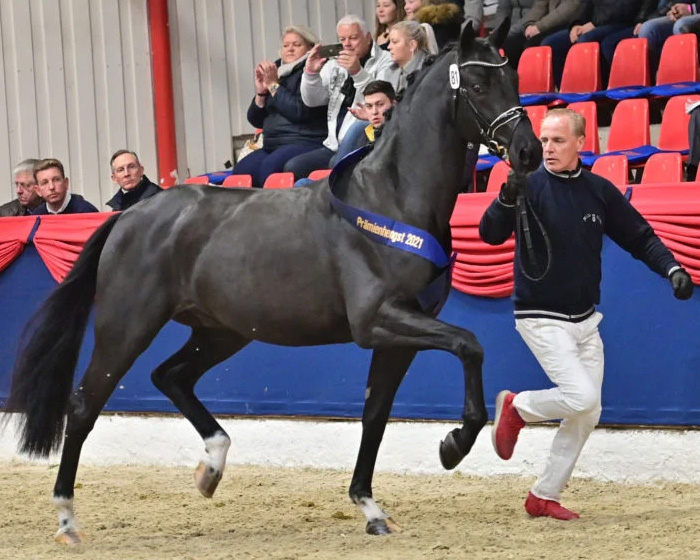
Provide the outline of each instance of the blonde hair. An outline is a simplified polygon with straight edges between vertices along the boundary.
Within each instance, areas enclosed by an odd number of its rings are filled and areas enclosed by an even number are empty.
[[[313,47],[317,42],[318,44],[318,39],[312,30],[306,26],[302,25],[290,25],[285,28],[282,34],[282,39],[288,34],[295,34],[302,38],[308,45],[309,47]]]
[[[571,126],[572,132],[577,137],[586,136],[586,120],[583,115],[569,108],[555,108],[549,110],[545,115],[544,120],[550,117],[568,117]]]
[[[396,23],[392,28],[392,31],[396,30],[402,33],[407,39],[416,41],[418,49],[428,53],[430,52],[428,44],[428,40],[426,32],[422,25],[416,21],[412,20],[407,20]]]

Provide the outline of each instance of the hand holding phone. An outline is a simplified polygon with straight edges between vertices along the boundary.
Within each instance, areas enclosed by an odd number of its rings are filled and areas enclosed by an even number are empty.
[[[320,57],[325,58],[330,58],[337,57],[343,49],[343,45],[339,43],[337,44],[323,45],[319,48],[318,53]]]

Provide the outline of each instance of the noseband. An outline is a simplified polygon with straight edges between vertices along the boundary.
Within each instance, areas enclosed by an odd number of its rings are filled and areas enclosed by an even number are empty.
[[[469,61],[458,64],[451,64],[450,69],[450,84],[453,90],[453,112],[456,116],[458,99],[464,98],[479,124],[479,131],[482,142],[487,148],[490,154],[494,155],[504,160],[508,159],[508,147],[500,144],[495,137],[496,131],[503,126],[514,121],[519,122],[526,114],[525,109],[520,105],[512,107],[501,113],[490,123],[478,109],[471,98],[467,88],[461,85],[459,69],[468,66],[478,66],[486,68],[502,68],[509,62],[506,57],[501,63],[492,63],[481,61]]]

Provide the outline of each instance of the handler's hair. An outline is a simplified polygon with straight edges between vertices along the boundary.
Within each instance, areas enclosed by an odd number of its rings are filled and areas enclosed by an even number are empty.
[[[567,108],[556,108],[548,111],[542,121],[550,117],[566,116],[569,120],[573,134],[578,137],[586,137],[586,121],[584,116],[574,110]]]

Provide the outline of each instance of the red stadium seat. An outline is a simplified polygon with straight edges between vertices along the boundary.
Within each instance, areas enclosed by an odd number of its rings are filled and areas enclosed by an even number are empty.
[[[539,138],[540,132],[541,123],[549,108],[545,105],[533,105],[531,106],[526,106],[525,109],[530,120],[532,124],[533,129],[535,136]]]
[[[627,150],[642,146],[650,145],[649,104],[648,100],[644,98],[637,99],[626,99],[619,102],[613,112],[608,138],[607,151]]]
[[[522,94],[546,92],[550,92],[554,91],[554,86],[552,66],[552,54],[551,47],[547,46],[538,46],[536,47],[530,47],[524,50],[518,64],[519,88],[519,93]]]
[[[584,101],[570,104],[566,107],[584,116],[586,120],[586,138],[583,151],[590,152],[596,154],[600,153],[600,146],[597,119],[597,107],[595,101]]]
[[[622,40],[616,47],[611,67],[608,83],[608,89],[630,86],[650,86],[650,74],[648,56],[648,42],[646,38],[639,38],[635,37]]]
[[[685,110],[686,103],[700,101],[700,95],[682,95],[669,98],[664,108],[662,118],[658,143],[658,148],[663,150],[674,151],[685,151],[689,149],[689,135],[688,131],[689,117]]]
[[[239,187],[248,188],[252,187],[252,175],[230,175],[225,178],[221,185],[223,187]]]
[[[600,47],[598,42],[590,42],[588,43],[575,43],[570,49],[567,55],[563,71],[560,89],[560,93],[581,93],[601,90],[600,54],[599,56]]]
[[[511,168],[508,164],[503,161],[498,161],[492,168],[489,175],[486,192],[499,192],[502,184],[506,182]]]
[[[294,174],[291,172],[280,172],[269,175],[264,184],[264,188],[271,189],[282,189],[289,188],[293,187],[294,183]]]
[[[622,155],[612,155],[601,157],[595,160],[590,171],[607,179],[617,186],[628,185],[629,171],[628,160],[626,156]]]
[[[640,184],[680,182],[683,180],[683,167],[681,154],[677,152],[664,152],[651,155],[645,164]]]
[[[314,171],[313,171],[309,174],[308,178],[312,180],[318,180],[322,179],[326,177],[330,174],[332,170],[330,169],[319,169]]]
[[[699,76],[698,59],[698,50],[697,37],[694,33],[685,34],[672,35],[666,39],[663,45],[657,75],[656,84],[660,85],[673,83],[698,81]]]
[[[201,175],[203,176],[188,177],[190,178],[185,179],[184,183],[187,184],[202,184],[206,185],[210,184],[209,179],[206,175]]]

